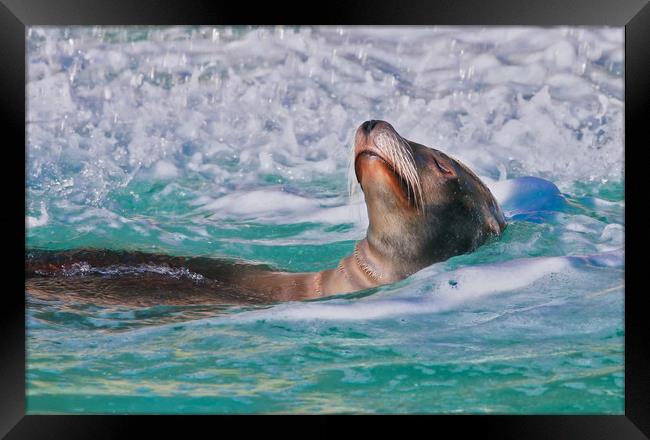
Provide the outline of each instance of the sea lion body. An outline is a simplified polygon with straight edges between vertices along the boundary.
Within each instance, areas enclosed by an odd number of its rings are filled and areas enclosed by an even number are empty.
[[[190,258],[139,252],[115,251],[103,249],[81,249],[70,251],[26,251],[26,290],[31,296],[45,300],[57,299],[72,302],[91,302],[97,305],[109,305],[124,304],[146,306],[162,304],[170,305],[193,304],[259,304],[284,301],[313,299],[338,293],[351,292],[366,289],[383,283],[372,278],[368,272],[358,265],[354,254],[344,258],[335,269],[306,273],[294,273],[277,271],[267,266],[229,260],[201,257]]]
[[[365,196],[369,222],[366,238],[357,243],[352,254],[342,259],[336,268],[314,273],[293,273],[276,271],[266,266],[208,258],[190,258],[142,253],[100,250],[44,251],[26,251],[26,290],[34,296],[43,298],[64,297],[76,299],[88,298],[95,302],[152,304],[173,303],[256,303],[313,299],[340,293],[352,292],[398,281],[434,263],[475,249],[491,237],[499,237],[506,225],[503,213],[489,190],[471,170],[458,161],[437,150],[402,138],[389,123],[381,121],[367,121],[356,130],[354,150],[354,172]]]

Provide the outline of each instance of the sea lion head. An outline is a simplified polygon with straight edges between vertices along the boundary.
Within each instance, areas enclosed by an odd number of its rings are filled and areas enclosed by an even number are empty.
[[[372,120],[363,123],[356,131],[354,149],[354,171],[364,194],[368,212],[369,223],[367,241],[383,260],[390,262],[393,271],[402,275],[407,275],[431,264],[475,249],[491,237],[499,236],[506,225],[503,213],[487,187],[470,169],[457,160],[436,149],[405,139],[387,122]]]

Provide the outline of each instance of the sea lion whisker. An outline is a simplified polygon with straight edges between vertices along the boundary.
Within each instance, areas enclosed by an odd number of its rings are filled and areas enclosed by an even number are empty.
[[[392,168],[406,188],[406,196],[411,203],[411,191],[413,194],[413,204],[423,212],[423,201],[422,188],[413,153],[410,146],[406,140],[392,131],[383,131],[374,138],[376,148],[387,158],[387,162]]]

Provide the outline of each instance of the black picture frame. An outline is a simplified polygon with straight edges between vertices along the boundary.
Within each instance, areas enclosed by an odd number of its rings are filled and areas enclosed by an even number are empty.
[[[201,427],[215,434],[223,428],[223,418],[185,416],[161,418],[150,416],[53,416],[25,415],[25,306],[23,282],[18,276],[23,267],[25,236],[25,193],[18,161],[25,158],[25,28],[34,25],[229,24],[312,24],[425,25],[596,25],[625,26],[625,197],[626,201],[625,342],[625,414],[618,416],[435,416],[434,425],[425,420],[427,432],[451,427],[456,435],[471,431],[490,437],[521,439],[607,439],[641,439],[650,437],[650,363],[647,324],[639,272],[643,259],[633,257],[646,243],[638,239],[642,218],[634,193],[643,193],[643,171],[635,169],[644,165],[642,160],[633,160],[647,146],[650,96],[650,5],[647,0],[454,0],[447,0],[418,4],[392,0],[305,2],[296,6],[267,2],[252,5],[245,2],[150,0],[0,0],[0,42],[2,65],[0,69],[0,107],[4,129],[1,133],[6,169],[17,173],[1,173],[5,215],[0,216],[5,231],[3,245],[5,271],[15,283],[5,283],[0,311],[0,436],[8,438],[116,438],[131,433],[133,425],[143,423],[150,429]],[[308,430],[326,433],[329,418],[308,422]],[[236,423],[240,432],[255,428],[257,424]],[[388,418],[371,422],[380,427]]]

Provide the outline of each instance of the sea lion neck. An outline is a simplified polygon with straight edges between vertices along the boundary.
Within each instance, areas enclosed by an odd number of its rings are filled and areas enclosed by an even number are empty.
[[[394,265],[391,261],[391,255],[387,253],[380,247],[373,245],[369,235],[368,237],[360,241],[356,244],[353,252],[354,262],[363,272],[367,274],[370,280],[375,282],[377,285],[381,284],[390,283],[398,280],[404,278],[404,275],[396,272]]]
[[[405,278],[431,263],[430,250],[425,250],[426,246],[423,242],[424,238],[413,232],[410,227],[399,228],[399,234],[386,234],[381,231],[379,233],[369,226],[366,238],[359,242],[359,246],[363,249],[367,249],[367,254],[372,262],[381,267],[387,278],[394,282]]]

